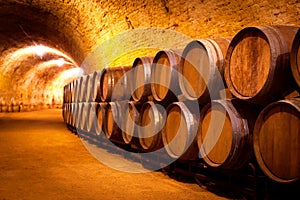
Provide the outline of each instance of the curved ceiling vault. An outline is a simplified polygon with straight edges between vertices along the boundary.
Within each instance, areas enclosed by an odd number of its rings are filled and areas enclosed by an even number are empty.
[[[136,0],[132,1],[112,0],[1,0],[0,6],[0,102],[20,101],[33,103],[42,102],[50,102],[53,97],[59,102],[62,98],[62,89],[65,84],[85,73],[79,67],[85,59],[99,44],[127,30],[152,27],[173,30],[193,38],[214,37],[231,37],[245,26],[256,25],[270,25],[283,24],[300,26],[299,14],[300,4],[297,0],[256,0],[246,1],[216,0]],[[132,41],[136,43],[141,41]]]
[[[0,101],[7,103],[11,101],[22,101],[25,103],[38,103],[42,102],[46,103],[50,102],[54,97],[59,103],[62,98],[62,86],[82,74],[78,66],[83,59],[84,55],[82,51],[84,47],[76,45],[79,44],[67,35],[72,33],[72,27],[66,23],[62,24],[56,15],[46,10],[41,9],[35,6],[30,5],[30,1],[0,1],[0,50],[1,54],[0,59]]]

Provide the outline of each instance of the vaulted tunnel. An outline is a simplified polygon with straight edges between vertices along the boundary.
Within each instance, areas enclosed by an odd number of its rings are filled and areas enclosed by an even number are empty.
[[[63,109],[52,109],[33,112],[10,112],[14,105],[23,105],[23,110],[35,110],[63,106],[63,87],[75,79],[103,68],[132,65],[135,58],[146,55],[153,56],[160,50],[171,48],[181,51],[191,39],[214,38],[231,38],[243,28],[251,26],[288,25],[300,27],[300,0],[294,0],[107,0],[0,0],[0,186],[0,199],[154,199],[246,199],[249,195],[255,199],[289,199],[299,195],[299,136],[293,133],[299,133],[299,103],[292,102],[279,104],[278,110],[288,112],[271,117],[263,130],[269,130],[271,134],[267,137],[263,134],[261,145],[269,148],[253,149],[248,147],[253,138],[238,133],[248,132],[248,125],[235,114],[232,127],[226,117],[226,133],[212,155],[219,164],[225,159],[225,165],[233,168],[246,163],[246,167],[239,171],[212,169],[205,162],[187,161],[162,169],[163,173],[134,174],[126,173],[127,169],[120,172],[115,170],[114,165],[123,168],[128,161],[131,170],[135,170],[136,165],[145,167],[142,159],[138,155],[134,160],[124,159],[115,161],[113,154],[120,158],[109,145],[105,149],[103,158],[108,158],[108,165],[92,153],[85,143],[85,138],[78,139],[78,134],[88,129],[86,124],[97,126],[94,120],[89,124],[86,119],[96,119],[89,115],[85,120],[85,112],[89,107],[90,113],[96,102],[70,104]],[[297,182],[289,184],[274,183],[265,176],[255,159],[248,163],[248,153],[254,157],[254,150],[265,153],[268,163],[280,172],[280,181],[287,182],[297,176]],[[173,115],[168,121],[167,129],[177,131],[176,120],[181,122],[181,103],[172,108]],[[179,145],[173,146],[176,151],[184,148],[184,136],[176,140]],[[191,147],[193,160],[200,157],[194,143]],[[190,119],[189,124],[196,129],[194,115],[187,114],[185,118]],[[216,104],[220,107],[230,108],[228,113],[235,113],[231,104]],[[255,85],[259,80],[244,79],[243,83]],[[106,137],[95,132],[91,138],[99,137],[97,143]],[[198,76],[192,70],[190,74],[192,81],[197,82]],[[139,145],[139,138],[134,138],[130,148]],[[259,119],[263,121],[272,113],[268,111]],[[219,128],[219,119],[213,123],[213,128]],[[231,128],[242,127],[241,131],[234,131],[230,133]],[[102,124],[110,116],[97,119]],[[239,146],[231,146],[229,137]],[[192,176],[191,180],[181,175],[182,170],[184,175]],[[239,193],[229,198],[233,190]],[[249,113],[254,116],[257,106]],[[128,143],[116,143],[123,145],[128,150]],[[141,150],[129,149],[130,154]],[[211,111],[209,111],[206,118],[208,123]],[[98,111],[104,113],[99,103]],[[253,56],[256,63],[257,51]],[[166,138],[174,137],[172,132]],[[157,144],[162,145],[163,141],[158,140]],[[107,120],[112,126],[115,122]],[[179,181],[164,175],[170,175]],[[222,184],[216,184],[215,178]],[[159,159],[154,158],[154,165]],[[253,73],[256,79],[258,73]],[[218,116],[222,113],[216,110]],[[238,150],[243,146],[243,152]],[[273,141],[279,142],[274,146]],[[281,156],[282,151],[286,156]],[[238,67],[237,71],[244,67]]]
[[[136,45],[146,43],[143,39],[148,33],[147,28],[156,28],[158,32],[152,33],[154,37],[152,43],[165,43],[164,48],[172,48],[177,46],[163,38],[165,30],[171,30],[190,38],[225,37],[231,37],[244,27],[254,25],[299,25],[299,4],[298,0],[264,1],[239,1],[233,2],[228,0],[198,1],[149,0],[117,1],[95,0],[91,1],[69,0],[9,0],[0,2],[0,99],[1,103],[20,102],[25,104],[48,103],[54,99],[57,103],[62,103],[62,86],[83,74],[108,66],[100,65],[89,70],[80,70],[81,65],[84,61],[98,46],[127,31],[141,29],[131,42],[127,47],[134,49]],[[158,48],[151,51],[133,51],[129,56],[123,55],[124,59],[120,59],[111,65],[130,65],[136,57],[150,53],[153,55]],[[106,56],[117,49],[123,52],[122,45],[113,43],[111,47],[107,49]],[[101,62],[104,58],[100,56],[93,62]],[[172,34],[166,37],[172,41]]]
[[[79,64],[84,56],[81,52],[81,47],[76,46],[77,43],[73,41],[66,33],[73,33],[67,30],[72,28],[70,27],[61,28],[55,23],[59,21],[57,17],[47,10],[39,9],[29,5],[25,2],[21,3],[7,1],[1,3],[0,8],[0,39],[1,59],[0,70],[0,100],[2,104],[17,103],[21,102],[24,104],[51,104],[52,99],[61,104],[62,95],[61,88],[67,83],[80,75]]]

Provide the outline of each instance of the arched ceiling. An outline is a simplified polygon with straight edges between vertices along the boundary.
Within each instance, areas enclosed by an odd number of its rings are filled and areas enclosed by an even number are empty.
[[[40,43],[55,47],[60,50],[64,50],[67,52],[72,52],[78,61],[82,61],[84,57],[82,47],[77,45],[78,43],[72,40],[77,36],[75,32],[74,25],[56,14],[56,9],[60,9],[59,5],[51,11],[46,1],[38,1],[43,3],[36,5],[31,4],[34,1],[22,0],[16,1],[14,0],[0,1],[0,25],[1,41],[5,39],[10,41],[5,45],[15,45]]]
[[[59,28],[59,19],[55,14],[46,10],[50,8],[42,9],[31,5],[32,1],[0,1],[0,50],[1,54],[0,61],[0,95],[7,102],[13,98],[18,100],[33,101],[45,101],[41,98],[46,92],[50,86],[64,71],[69,70],[73,68],[77,68],[84,57],[82,50],[83,47],[77,45],[78,43],[73,41],[66,33],[72,33],[72,27],[64,22],[65,29]],[[65,79],[61,83],[62,85],[79,76],[71,72],[70,75],[65,74]],[[48,95],[50,100],[54,96],[61,99],[61,93],[56,96],[53,94]],[[51,93],[59,93],[56,90]]]
[[[153,27],[174,30],[193,38],[210,37],[231,37],[243,27],[251,25],[268,25],[279,24],[300,25],[299,13],[300,3],[296,0],[253,0],[249,1],[209,0],[137,0],[131,1],[113,0],[109,1],[105,0],[0,0],[0,100],[8,102],[13,98],[22,101],[49,101],[44,96],[61,98],[63,85],[79,76],[82,72],[78,67],[95,48],[99,44],[116,35],[130,29],[136,29],[142,27]],[[38,47],[43,45],[61,53],[29,51],[33,47]],[[62,59],[66,62],[62,65],[53,63],[53,61]]]

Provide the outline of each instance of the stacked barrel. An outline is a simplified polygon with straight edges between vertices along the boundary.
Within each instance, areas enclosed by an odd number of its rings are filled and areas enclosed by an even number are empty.
[[[40,101],[28,100],[27,98],[24,102],[24,100],[17,100],[12,97],[13,98],[1,97],[0,95],[0,112],[6,113],[13,112],[22,112],[35,111],[43,109],[60,108],[62,108],[62,104],[60,103],[55,103],[55,101],[52,102],[52,104],[47,103]],[[64,102],[68,102],[67,97],[64,97]],[[70,93],[65,90],[67,90],[66,86],[65,85],[64,89],[68,94]]]
[[[64,120],[68,126],[80,130],[89,132],[92,131],[98,134],[102,131],[102,121],[106,118],[102,117],[102,113],[104,116],[105,109],[107,105],[115,100],[120,100],[126,98],[129,90],[125,89],[124,90],[123,85],[125,88],[128,81],[124,74],[132,68],[129,66],[121,66],[119,67],[111,68],[107,68],[100,71],[96,71],[90,74],[82,76],[68,84],[64,88],[64,96],[63,113]],[[120,80],[122,87],[118,92],[113,92],[113,90],[116,86],[119,80]]]
[[[0,97],[0,112],[18,112],[22,111],[22,109],[23,105],[19,102],[18,102],[13,98],[11,98],[8,102],[7,100],[5,101],[3,97]]]
[[[238,98],[244,101],[250,102],[256,105],[262,105],[262,109],[256,118],[254,126],[251,131],[252,143],[256,160],[263,171],[268,177],[277,182],[286,183],[297,181],[300,177],[300,155],[299,149],[300,145],[299,138],[300,128],[299,98],[293,98],[298,96],[299,86],[296,82],[299,70],[295,70],[299,57],[299,28],[290,26],[263,26],[261,27],[248,27],[240,31],[233,39],[227,51],[226,57],[225,78],[227,84],[232,94]],[[297,51],[298,56],[294,56]],[[253,112],[249,109],[248,113]]]
[[[97,135],[104,134],[108,140],[131,145],[132,148],[140,149],[145,152],[152,152],[163,148],[170,157],[181,160],[204,162],[208,167],[229,170],[238,170],[250,163],[257,163],[268,178],[280,183],[288,183],[298,181],[300,176],[300,101],[297,97],[300,86],[299,42],[300,36],[299,27],[289,26],[255,26],[244,28],[232,38],[212,38],[196,39],[189,42],[184,49],[169,49],[158,51],[156,55],[136,58],[131,66],[108,68],[81,77],[65,86],[64,95],[63,117],[68,126]]]

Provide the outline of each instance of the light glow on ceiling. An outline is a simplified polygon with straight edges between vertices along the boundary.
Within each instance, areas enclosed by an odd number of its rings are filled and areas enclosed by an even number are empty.
[[[24,48],[19,49],[9,54],[5,57],[4,62],[2,66],[2,71],[4,74],[8,73],[12,70],[13,70],[11,67],[15,62],[32,58],[32,56],[38,56],[41,60],[46,54],[50,54],[63,58],[67,62],[71,63],[76,67],[78,67],[78,65],[71,57],[60,51],[54,48],[49,47],[42,45],[35,45],[31,46],[28,46]],[[62,61],[58,61],[59,65],[61,65]]]
[[[65,63],[68,63],[62,58],[61,58],[57,60],[53,60],[53,62],[55,62],[58,67],[62,67]]]
[[[42,72],[50,68],[55,66],[62,67],[65,65],[69,65],[65,67],[69,67],[68,68],[72,67],[72,63],[68,62],[63,59],[60,59],[56,60],[50,60],[46,62],[43,62],[35,66],[24,74],[23,79],[24,81],[21,86],[27,88],[28,87],[35,82],[33,81],[35,80],[38,78],[37,75]],[[72,68],[80,74],[81,68],[76,67],[78,68]],[[68,70],[64,70],[67,72],[68,72]],[[73,75],[76,76],[76,75],[77,74]]]
[[[64,85],[83,75],[83,71],[71,57],[55,48],[42,45],[32,45],[17,49],[8,49],[0,60],[0,91],[4,96],[4,100],[8,102],[13,98],[18,101],[27,102],[31,104],[34,104],[42,102],[47,103],[51,102],[53,98],[59,103],[62,101],[63,97],[62,89]]]
[[[37,47],[36,45],[34,49],[33,49],[36,54],[37,55],[42,58],[47,51],[47,48],[46,47],[41,45],[37,45]]]
[[[44,100],[45,103],[50,104],[52,103],[52,99],[54,99],[56,103],[60,104],[62,103],[63,95],[63,90],[62,88],[67,84],[83,75],[83,70],[80,68],[73,68],[61,72],[57,77],[57,78],[52,81],[51,84],[46,86],[44,94],[46,98]]]

